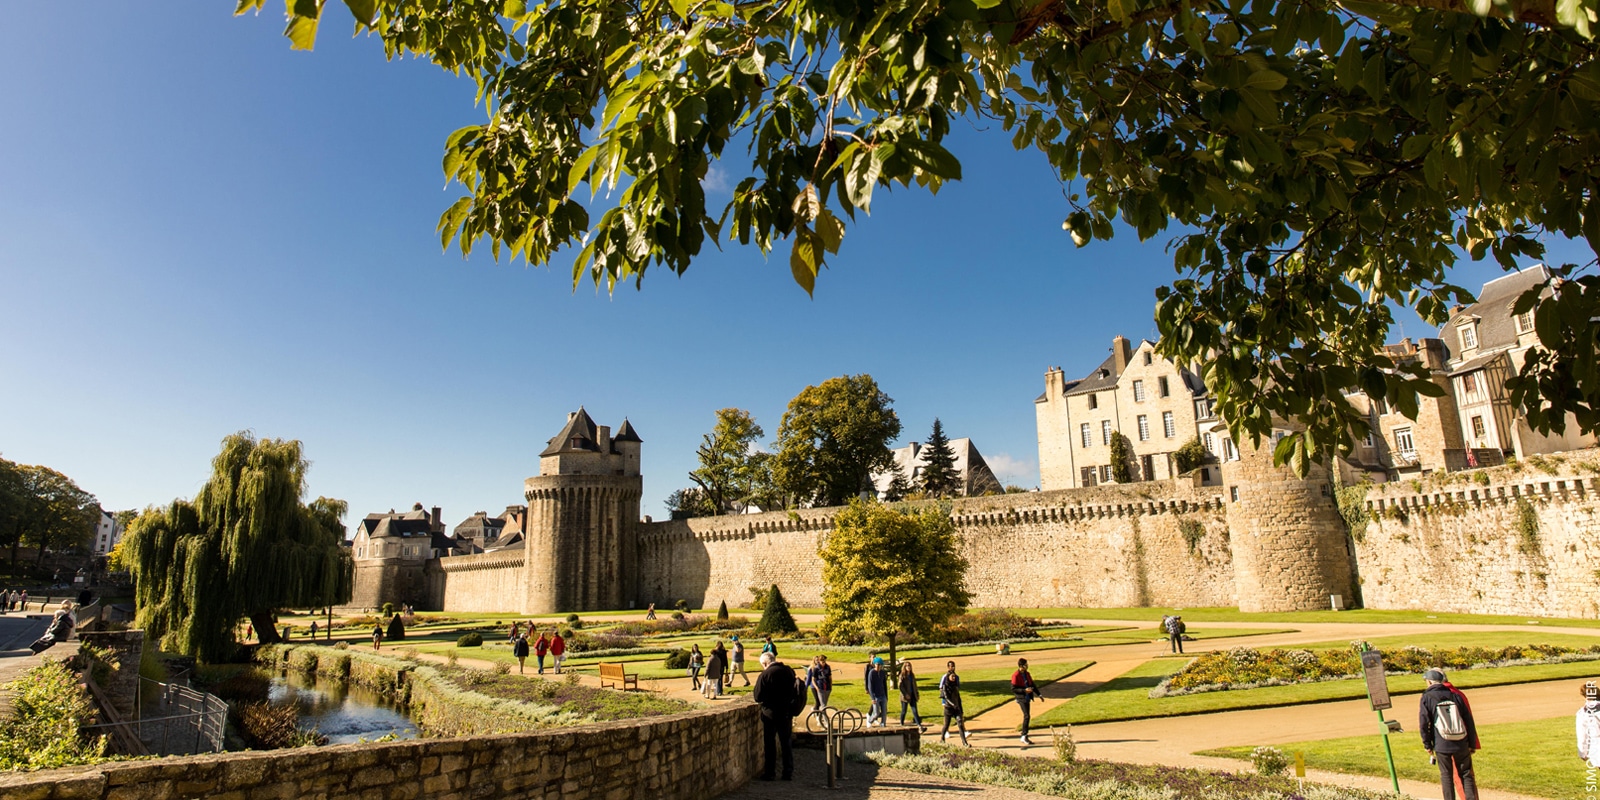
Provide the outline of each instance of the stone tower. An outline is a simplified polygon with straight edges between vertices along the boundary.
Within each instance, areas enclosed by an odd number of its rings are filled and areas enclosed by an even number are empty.
[[[525,534],[527,585],[525,612],[535,614],[629,608],[637,597],[636,541],[642,485],[640,469],[641,438],[626,419],[614,436],[608,426],[597,426],[582,408],[568,415],[567,423],[540,455],[540,475],[525,480],[525,495],[528,506]]]
[[[1268,612],[1330,609],[1330,595],[1341,595],[1347,607],[1352,600],[1352,575],[1347,533],[1336,506],[1328,471],[1314,463],[1305,479],[1297,478],[1289,468],[1273,466],[1272,441],[1264,441],[1261,449],[1242,442],[1234,459],[1223,463],[1224,497],[1233,560],[1238,604],[1242,612]]]

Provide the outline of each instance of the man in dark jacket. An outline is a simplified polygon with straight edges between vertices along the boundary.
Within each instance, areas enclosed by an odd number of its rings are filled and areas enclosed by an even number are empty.
[[[780,662],[770,653],[762,653],[760,659],[763,669],[754,684],[752,698],[760,706],[764,749],[764,765],[761,780],[772,781],[775,776],[777,756],[780,746],[783,764],[782,780],[792,780],[794,768],[792,744],[792,725],[797,705],[803,702],[804,694],[797,694],[795,673],[790,667]]]
[[[1419,712],[1419,729],[1424,747],[1439,767],[1443,800],[1456,800],[1454,777],[1459,776],[1465,800],[1479,800],[1472,764],[1472,753],[1480,747],[1474,720],[1465,695],[1448,683],[1443,672],[1435,668],[1424,673],[1427,688],[1421,698]],[[1453,715],[1458,717],[1464,728],[1464,735],[1453,737],[1442,727],[1452,715],[1448,710],[1443,718],[1440,714],[1440,704],[1453,705]]]

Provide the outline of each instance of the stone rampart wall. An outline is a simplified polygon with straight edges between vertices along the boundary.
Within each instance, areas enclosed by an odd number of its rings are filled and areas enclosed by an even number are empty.
[[[1149,483],[962,499],[947,502],[970,565],[967,578],[974,605],[1025,607],[1168,605],[1226,606],[1235,604],[1232,559],[1222,500],[1211,491],[1178,482]],[[711,607],[726,599],[732,606],[750,600],[749,588],[778,584],[791,604],[820,606],[822,562],[816,553],[840,509],[830,508],[653,523],[643,526],[640,534],[641,600],[666,607],[683,598],[695,607]]]
[[[527,572],[524,568],[526,550],[512,550],[438,559],[438,566],[443,575],[439,584],[442,589],[442,608],[451,611],[480,612],[523,612],[527,593]]]
[[[760,767],[760,725],[757,706],[741,700],[731,705],[670,716],[516,734],[194,756],[0,775],[0,797],[36,800],[209,800],[391,798],[398,800],[462,800],[469,797],[522,798],[650,798],[654,800],[705,800],[745,784]]]
[[[1368,519],[1356,548],[1363,599],[1367,608],[1418,609],[1475,613],[1587,618],[1600,617],[1600,451],[1589,450],[1528,460],[1520,464],[1375,486],[1368,491],[1365,504]]]

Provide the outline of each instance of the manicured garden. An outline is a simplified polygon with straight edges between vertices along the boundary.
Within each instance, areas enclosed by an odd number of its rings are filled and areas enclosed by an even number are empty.
[[[1596,794],[1585,790],[1586,767],[1574,750],[1572,716],[1541,720],[1483,725],[1478,728],[1484,747],[1473,756],[1474,768],[1479,787],[1563,800],[1584,800]],[[1285,753],[1303,752],[1308,768],[1338,772],[1388,777],[1388,769],[1381,740],[1376,732],[1372,735],[1274,745]],[[1430,764],[1417,734],[1407,724],[1408,732],[1391,737],[1397,771],[1402,778],[1433,783],[1438,781],[1438,768]],[[1202,755],[1249,760],[1252,745],[1204,751]]]

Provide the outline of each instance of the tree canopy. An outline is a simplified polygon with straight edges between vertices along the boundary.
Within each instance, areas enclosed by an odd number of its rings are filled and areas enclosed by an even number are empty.
[[[682,273],[709,241],[731,239],[770,251],[786,241],[793,278],[807,291],[879,188],[897,185],[937,190],[963,172],[944,140],[957,119],[1008,135],[1014,148],[1038,150],[1067,187],[1062,228],[1079,247],[1128,230],[1142,239],[1166,235],[1178,277],[1155,294],[1161,355],[1198,366],[1235,438],[1266,436],[1277,416],[1301,423],[1276,454],[1299,464],[1330,450],[1347,451],[1368,424],[1343,394],[1357,388],[1405,412],[1438,387],[1382,352],[1399,305],[1438,325],[1472,293],[1450,280],[1457,260],[1491,256],[1508,268],[1542,256],[1548,237],[1583,238],[1600,249],[1600,73],[1593,36],[1600,0],[1180,0],[572,0],[560,3],[343,0],[361,30],[379,36],[391,58],[413,53],[476,81],[489,118],[452,134],[445,143],[444,172],[467,192],[440,216],[441,241],[468,252],[478,243],[540,265],[570,246],[574,281],[639,282],[650,267]],[[1571,413],[1585,431],[1600,427],[1600,280],[1591,263],[1555,267],[1551,298],[1534,312],[1539,348],[1509,383],[1534,428],[1560,431]],[[323,2],[290,0],[287,35],[298,49],[313,46]],[[704,183],[713,159],[739,179],[726,207],[708,206]],[[260,8],[265,0],[238,0],[239,12]]]
[[[919,482],[922,493],[929,497],[939,498],[959,496],[963,494],[962,476],[955,466],[955,456],[940,420],[936,417],[929,437],[920,455],[924,463]]]
[[[242,431],[224,438],[220,454],[212,461],[212,473],[193,501],[177,500],[165,507],[148,509],[136,519],[125,536],[122,560],[134,575],[138,622],[161,647],[211,661],[226,659],[234,648],[234,629],[241,619],[249,616],[263,643],[278,641],[273,613],[283,608],[328,606],[347,602],[351,595],[353,562],[342,542],[346,531],[340,520],[347,510],[345,502],[322,497],[304,504],[306,462],[299,440],[261,439]]]
[[[759,505],[770,492],[770,454],[758,451],[755,446],[765,433],[747,410],[725,407],[716,412],[716,422],[712,431],[704,436],[697,452],[700,467],[690,472],[690,477],[698,486],[714,514],[743,511],[749,505]]]
[[[880,635],[889,638],[892,655],[896,636],[904,632],[927,637],[939,624],[964,611],[971,599],[963,580],[969,564],[960,553],[953,523],[945,512],[932,505],[910,514],[876,502],[855,500],[838,515],[819,552],[823,563],[823,593],[824,617],[820,631],[834,641],[855,636]]]
[[[889,469],[895,464],[888,444],[900,435],[901,427],[890,397],[880,390],[870,374],[833,377],[815,386],[809,386],[792,399],[781,421],[773,464],[773,481],[794,503],[804,505],[841,505],[872,487],[871,474]]]
[[[81,547],[91,542],[101,509],[94,495],[81,489],[71,478],[49,467],[18,464],[0,457],[0,544],[9,545],[12,569],[16,569],[20,547],[25,544],[37,548],[37,562],[42,563],[47,549]]]

